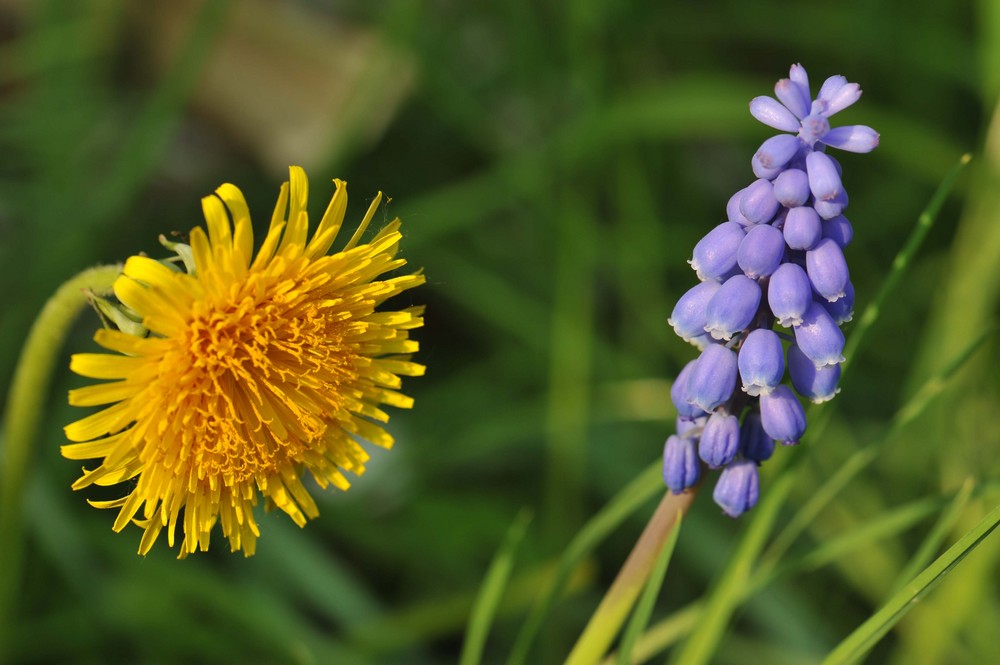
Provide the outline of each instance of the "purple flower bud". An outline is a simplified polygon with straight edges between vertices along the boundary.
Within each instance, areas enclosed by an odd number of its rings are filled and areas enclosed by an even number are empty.
[[[772,274],[779,266],[783,257],[785,249],[785,241],[782,233],[772,226],[768,225],[755,225],[749,229],[738,250],[737,257],[738,264],[746,276],[755,279]]]
[[[796,137],[788,134],[779,134],[764,141],[756,153],[759,162],[765,169],[779,169],[785,166],[788,162],[798,151],[802,145]]]
[[[843,86],[848,84],[847,79],[841,75],[834,75],[826,79],[822,85],[813,104],[813,113],[824,112],[828,109],[829,101]]]
[[[678,417],[694,420],[706,415],[705,411],[691,404],[686,398],[688,382],[694,367],[698,359],[688,362],[682,369],[673,382],[670,393],[672,401],[678,413]]]
[[[730,399],[735,388],[737,375],[737,358],[736,353],[719,344],[712,344],[705,349],[694,363],[690,374],[687,378],[685,396],[688,402],[696,406],[703,411],[710,412]]]
[[[791,249],[807,250],[815,246],[822,236],[822,229],[820,217],[811,206],[801,206],[790,209],[786,217],[783,230],[784,240]]]
[[[802,120],[801,127],[798,137],[809,146],[813,146],[818,141],[824,138],[826,134],[830,131],[830,126],[826,117],[820,114],[813,112]]]
[[[770,393],[781,381],[784,374],[784,354],[780,338],[774,331],[762,328],[751,331],[744,340],[738,353],[738,369],[743,382],[743,390],[752,396]]]
[[[757,282],[741,274],[729,278],[715,293],[708,302],[705,330],[715,339],[729,340],[733,334],[747,328],[756,314],[761,298],[761,290]]]
[[[737,269],[737,253],[739,245],[745,234],[744,229],[737,222],[726,222],[717,226],[698,242],[693,251],[693,257],[690,263],[700,279],[722,281]]]
[[[815,291],[828,301],[832,302],[844,297],[846,288],[849,278],[849,272],[845,258],[840,247],[833,239],[823,238],[811,249],[806,254],[806,265],[808,277]]]
[[[866,153],[871,151],[879,145],[880,135],[870,127],[861,125],[843,126],[832,129],[822,137],[822,142],[832,147],[855,153]]]
[[[793,327],[796,343],[801,351],[812,360],[817,368],[838,364],[844,361],[842,353],[845,341],[843,334],[823,306],[816,302],[812,302],[803,317],[802,323]]]
[[[848,280],[845,290],[845,296],[833,302],[825,301],[821,303],[838,326],[843,324],[852,320],[855,301],[855,291],[852,283]]]
[[[768,96],[759,96],[750,101],[750,111],[753,117],[767,126],[787,132],[797,132],[799,128],[799,121],[788,109],[773,98]]]
[[[764,462],[772,456],[774,449],[774,440],[762,428],[760,414],[756,411],[749,411],[745,417],[740,429],[740,451],[744,457],[757,462]]]
[[[739,209],[740,201],[745,190],[745,188],[735,193],[728,201],[726,209],[728,221],[734,222],[744,227],[752,225],[752,223],[743,216]]]
[[[713,281],[706,281],[700,283],[689,290],[678,300],[668,321],[677,335],[686,341],[692,342],[694,338],[705,334],[707,304],[716,291],[721,287],[720,283]]]
[[[811,98],[810,88],[807,71],[801,64],[796,63],[790,66],[789,78],[796,84],[807,103]]]
[[[854,104],[861,96],[861,87],[856,83],[850,83],[842,76],[833,76],[828,79],[821,88],[816,101],[822,105],[824,115],[831,116]]]
[[[733,459],[738,451],[740,435],[738,420],[735,416],[726,414],[719,410],[710,416],[703,430],[698,448],[699,456],[712,469],[728,464]]]
[[[788,348],[788,366],[792,384],[799,394],[817,404],[830,400],[839,392],[838,384],[841,373],[841,365],[832,365],[817,369],[811,360],[802,353],[797,346],[793,345]]]
[[[804,90],[800,82],[790,79],[780,79],[775,86],[775,93],[778,100],[795,115],[796,118],[801,119],[808,115],[810,107],[810,102],[808,89]]]
[[[672,435],[667,439],[664,449],[664,456],[663,477],[665,483],[672,493],[678,494],[695,485],[699,479],[700,467],[697,457],[695,444],[692,440]]]
[[[734,518],[739,516],[756,505],[759,495],[759,481],[756,463],[749,460],[738,460],[725,467],[720,475],[713,493],[713,499],[723,510],[727,515]]]
[[[802,406],[790,388],[785,385],[779,385],[770,394],[760,396],[760,406],[761,424],[765,432],[773,439],[787,445],[794,445],[801,439],[806,429],[806,416]]]
[[[779,325],[788,327],[800,324],[807,310],[812,302],[812,288],[807,274],[801,267],[794,263],[784,263],[772,275],[769,280],[767,297],[769,306]]]
[[[849,245],[853,238],[853,227],[847,218],[841,215],[822,221],[822,237],[833,239],[842,249]]]
[[[774,195],[772,183],[765,179],[759,179],[746,187],[740,200],[740,211],[747,220],[754,224],[768,222],[773,218],[778,209],[779,205]]]
[[[846,190],[842,190],[834,199],[828,201],[822,200],[814,200],[813,207],[822,219],[827,220],[836,217],[841,214],[848,204],[848,196]]]
[[[776,177],[773,183],[773,189],[775,197],[780,204],[788,208],[793,208],[805,204],[811,194],[807,174],[801,169],[794,168],[785,170]]]
[[[816,152],[809,152],[806,157],[807,173],[811,190],[817,201],[822,200],[831,201],[843,190],[840,176],[833,160],[826,153]]]
[[[773,179],[782,172],[783,167],[773,167],[769,168],[763,165],[758,154],[755,154],[751,160],[751,169],[755,176],[760,179],[769,180]]]

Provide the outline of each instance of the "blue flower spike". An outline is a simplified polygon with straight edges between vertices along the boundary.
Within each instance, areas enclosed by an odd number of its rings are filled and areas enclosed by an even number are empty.
[[[853,237],[853,226],[843,213],[849,203],[842,165],[827,149],[866,154],[879,146],[879,134],[865,125],[831,127],[831,117],[860,100],[861,87],[838,75],[826,78],[813,99],[806,69],[797,64],[775,85],[774,96],[759,96],[750,101],[751,116],[781,133],[764,139],[750,161],[755,180],[728,199],[725,221],[709,231],[695,246],[690,263],[700,281],[680,298],[668,322],[679,336],[702,350],[699,358],[688,363],[678,375],[670,394],[677,411],[677,434],[668,438],[664,451],[664,482],[674,494],[696,486],[703,472],[701,465],[721,470],[713,494],[715,502],[731,517],[737,517],[756,505],[759,494],[758,466],[773,456],[776,442],[793,446],[806,434],[806,414],[799,397],[821,404],[837,395],[845,340],[839,326],[851,320],[856,299],[845,252]]]

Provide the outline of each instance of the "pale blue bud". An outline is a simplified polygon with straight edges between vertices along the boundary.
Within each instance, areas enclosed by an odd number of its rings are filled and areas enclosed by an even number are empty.
[[[822,229],[820,217],[811,206],[801,206],[790,209],[786,216],[783,229],[784,240],[791,249],[802,250],[811,249],[820,239],[822,235]]]
[[[735,456],[739,448],[739,425],[736,416],[725,414],[722,410],[718,410],[709,417],[702,433],[698,448],[699,456],[709,467],[714,469],[729,463]]]
[[[687,363],[678,374],[671,387],[671,399],[679,415],[677,416],[693,420],[705,416],[707,412],[690,403],[687,398],[687,387],[689,378],[696,363],[697,363],[697,358]]]
[[[844,297],[846,286],[849,280],[849,272],[845,258],[839,245],[832,238],[823,238],[813,248],[806,252],[806,264],[807,274],[815,291],[828,301],[832,302]]]
[[[796,343],[801,351],[812,360],[817,368],[838,364],[844,361],[842,353],[845,341],[843,334],[824,307],[817,302],[812,302],[803,317],[802,323],[793,327]]]
[[[801,267],[794,263],[784,263],[771,275],[768,286],[767,300],[772,313],[781,326],[790,327],[801,323],[806,312],[812,301],[812,288],[807,274]]]
[[[797,346],[793,345],[788,348],[788,363],[789,373],[793,387],[804,397],[815,403],[821,403],[832,399],[839,391],[838,384],[841,373],[841,365],[832,365],[817,369],[811,360],[802,353]]]
[[[740,202],[740,211],[747,220],[754,224],[769,222],[778,210],[779,204],[774,195],[772,183],[765,179],[758,179],[744,189]]]
[[[664,455],[663,476],[665,484],[674,494],[678,494],[695,485],[698,481],[700,473],[700,466],[697,456],[695,442],[689,439],[672,435],[667,440],[664,447]]]
[[[794,445],[801,439],[806,429],[806,417],[803,407],[789,387],[784,385],[779,385],[773,391],[760,397],[760,406],[761,424],[765,432],[773,439],[787,445]]]
[[[710,280],[723,281],[737,270],[737,253],[739,245],[745,235],[744,228],[735,222],[724,222],[713,229],[696,244],[690,264],[701,280]]]
[[[773,128],[788,132],[797,132],[799,128],[799,121],[788,109],[773,98],[768,96],[759,96],[750,101],[750,111],[753,117],[764,124]]]
[[[806,157],[807,173],[812,193],[817,201],[824,200],[829,201],[834,199],[843,189],[840,176],[833,160],[826,153],[816,152],[809,152]]]
[[[781,134],[769,138],[763,142],[755,154],[760,165],[766,169],[781,169],[792,159],[802,146],[801,142],[793,135]]]
[[[741,274],[729,278],[712,296],[707,305],[705,330],[715,339],[728,340],[736,333],[747,328],[756,315],[761,300],[761,290],[757,282]]]
[[[784,255],[785,243],[782,232],[770,225],[756,225],[748,229],[746,235],[741,242],[737,256],[738,265],[747,277],[756,279],[770,275],[778,268]]]
[[[743,384],[743,390],[752,396],[768,393],[781,382],[784,374],[784,353],[780,338],[773,330],[760,328],[752,331],[745,338],[738,353],[738,368]]]
[[[720,283],[713,281],[706,281],[700,283],[687,291],[678,301],[668,321],[677,335],[686,341],[691,342],[697,337],[705,334],[707,304],[716,291],[721,287]]]
[[[774,179],[773,190],[776,200],[782,205],[788,208],[793,208],[804,205],[807,201],[811,193],[806,172],[797,168],[790,168],[783,171]]]
[[[705,348],[694,364],[688,377],[684,395],[687,401],[705,412],[710,412],[730,399],[736,386],[737,372],[737,358],[736,353],[719,344],[712,344]]]
[[[759,495],[759,483],[757,467],[756,463],[750,460],[741,459],[733,462],[724,468],[717,482],[713,492],[713,498],[716,504],[720,506],[727,515],[734,518],[739,516],[756,505]]]
[[[822,138],[823,143],[848,152],[865,153],[872,151],[879,145],[880,135],[869,127],[861,125],[843,126],[832,129]]]

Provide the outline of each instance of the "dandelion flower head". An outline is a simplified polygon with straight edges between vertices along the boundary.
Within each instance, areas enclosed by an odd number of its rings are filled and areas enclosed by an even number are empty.
[[[180,522],[184,533],[179,556],[208,549],[212,529],[219,522],[232,550],[252,555],[260,533],[252,511],[261,496],[301,526],[319,513],[304,483],[305,470],[320,487],[349,488],[346,473],[363,474],[368,456],[360,440],[389,449],[394,440],[382,425],[389,419],[383,405],[409,409],[413,400],[399,392],[402,376],[421,376],[425,368],[409,359],[419,347],[408,332],[422,325],[422,307],[377,312],[382,302],[424,282],[421,273],[385,277],[407,263],[399,256],[400,220],[391,221],[367,242],[360,241],[380,202],[380,193],[343,249],[330,253],[343,221],[347,203],[346,183],[335,179],[336,192],[311,238],[307,210],[308,181],[302,168],[290,168],[290,181],[282,185],[269,229],[255,256],[249,209],[240,189],[226,183],[201,201],[208,229],[194,228],[189,244],[167,243],[179,256],[164,263],[144,256],[131,256],[113,287],[118,309],[141,324],[142,335],[126,328],[98,330],[94,341],[112,353],[85,353],[72,356],[71,369],[82,376],[110,381],[70,391],[71,405],[107,407],[66,427],[65,458],[100,461],[72,486],[125,484],[129,493],[113,501],[91,501],[97,507],[118,509],[115,532],[134,522],[145,530],[138,551],[145,555],[164,528],[171,548]]]

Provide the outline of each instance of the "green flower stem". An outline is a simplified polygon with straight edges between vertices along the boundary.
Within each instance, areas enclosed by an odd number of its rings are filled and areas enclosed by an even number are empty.
[[[42,414],[51,383],[53,369],[72,324],[82,308],[88,304],[89,293],[107,293],[122,270],[121,264],[94,267],[84,271],[64,283],[46,303],[33,325],[24,344],[9,391],[3,422],[4,455],[0,476],[0,581],[0,659],[5,655],[12,607],[17,595],[21,577],[21,561],[23,553],[22,531],[23,521],[22,509],[25,480]]]
[[[669,536],[682,516],[687,513],[697,494],[697,486],[691,490],[681,494],[666,493],[623,566],[581,635],[566,661],[566,665],[581,665],[599,662],[616,636],[645,585]]]

